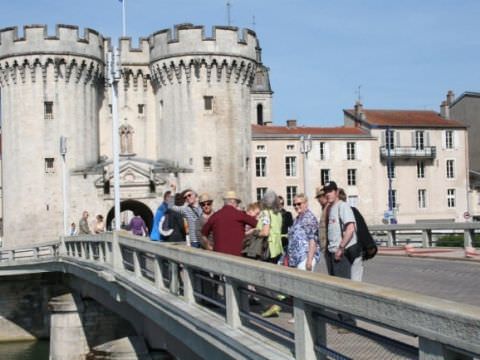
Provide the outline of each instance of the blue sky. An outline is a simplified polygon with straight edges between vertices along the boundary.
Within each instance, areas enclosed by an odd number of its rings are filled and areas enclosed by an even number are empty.
[[[476,0],[402,0],[231,0],[231,15],[232,25],[251,28],[255,15],[255,30],[259,37],[263,51],[263,61],[271,70],[271,82],[274,92],[274,123],[280,125],[290,118],[296,118],[300,124],[318,126],[342,125],[343,120],[342,109],[352,107],[358,95],[357,90],[361,84],[361,95],[365,108],[432,109],[436,111],[449,88],[459,95],[465,91],[480,91],[480,41],[478,19],[480,12],[480,1]],[[96,29],[106,36],[117,38],[121,33],[121,3],[117,0],[1,0],[0,27],[30,24],[47,24],[52,27],[57,23],[70,24]],[[226,0],[127,0],[127,32],[134,40],[175,24],[188,22],[208,27],[227,24]]]

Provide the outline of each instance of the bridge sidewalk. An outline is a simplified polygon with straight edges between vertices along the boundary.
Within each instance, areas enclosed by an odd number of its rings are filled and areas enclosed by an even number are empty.
[[[471,261],[480,263],[480,252],[478,249],[470,248],[471,249],[441,247],[423,248],[406,245],[403,247],[379,247],[378,255],[395,256],[404,256],[426,258],[456,260]]]

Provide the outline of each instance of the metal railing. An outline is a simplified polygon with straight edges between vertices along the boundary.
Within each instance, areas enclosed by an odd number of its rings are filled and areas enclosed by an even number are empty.
[[[50,245],[52,254],[61,262],[73,260],[78,264],[95,264],[108,270],[113,274],[131,274],[139,285],[144,284],[177,296],[187,304],[201,306],[222,316],[231,329],[247,329],[272,340],[291,350],[296,359],[334,358],[338,359],[359,358],[359,348],[347,349],[352,336],[360,336],[380,344],[382,348],[391,347],[396,355],[390,358],[449,358],[453,353],[467,358],[480,357],[480,308],[421,295],[299,270],[233,256],[191,248],[181,244],[161,244],[121,233],[109,233],[98,236],[79,236],[63,238],[61,242]],[[286,308],[290,306],[294,317],[294,325],[289,329],[282,323],[271,322],[261,318],[250,303],[252,299],[280,304]],[[344,328],[351,332],[347,341],[342,337],[335,345],[330,334],[334,327]],[[201,281],[212,284],[214,296],[206,296]],[[339,314],[353,317],[358,321],[354,324],[343,321]],[[380,354],[369,358],[389,358]],[[398,340],[406,336],[408,341]],[[280,293],[285,300],[278,299]]]
[[[433,159],[436,155],[436,146],[426,146],[422,148],[417,148],[414,146],[396,146],[388,150],[386,146],[380,146],[380,154],[382,158],[386,158],[389,156],[393,158],[428,158]]]
[[[461,223],[447,222],[445,223],[429,223],[407,224],[370,225],[369,227],[370,232],[375,236],[381,234],[386,234],[387,238],[385,245],[389,247],[401,245],[405,245],[409,241],[405,240],[413,236],[421,237],[421,246],[427,248],[435,245],[434,236],[436,234],[463,234],[464,239],[463,246],[466,249],[472,246],[474,237],[476,232],[480,232],[480,222],[467,222]],[[403,240],[398,239],[402,236]]]

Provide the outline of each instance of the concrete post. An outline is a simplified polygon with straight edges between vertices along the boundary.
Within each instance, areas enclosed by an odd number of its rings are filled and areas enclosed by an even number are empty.
[[[295,359],[300,360],[320,359],[317,355],[314,348],[315,344],[315,337],[314,324],[312,320],[311,311],[307,307],[304,302],[294,297],[294,300],[295,338]]]
[[[102,263],[106,262],[105,261],[105,257],[104,244],[106,244],[102,241],[101,241],[97,243],[98,245],[98,251],[99,257],[98,261]]]
[[[419,360],[469,360],[473,358],[464,354],[456,353],[448,349],[446,349],[444,345],[440,343],[426,338],[420,337],[419,340]]]
[[[169,287],[172,294],[178,295],[179,289],[179,277],[178,273],[179,268],[178,264],[172,261],[168,264],[170,264],[170,285]]]
[[[396,245],[396,230],[388,230],[387,233],[387,245],[388,247],[392,247],[392,246]]]
[[[427,248],[431,246],[432,244],[432,231],[428,229],[424,229],[423,231],[422,229],[422,246],[425,248]]]
[[[241,322],[239,300],[240,294],[235,283],[231,280],[233,279],[226,278],[225,283],[225,289],[226,311],[226,320],[229,325],[234,328],[237,328],[241,326]]]
[[[67,249],[65,241],[65,236],[61,236],[60,239],[59,253],[59,255],[67,255]]]
[[[50,351],[49,360],[75,360],[84,358],[89,351],[87,340],[84,331],[79,313],[84,310],[81,301],[69,293],[52,298],[49,303],[49,307],[51,312],[50,345]]]
[[[121,251],[120,246],[118,240],[119,233],[116,231],[113,232],[112,245],[112,267],[116,270],[123,270],[123,265]]]
[[[469,229],[465,229],[464,232],[464,247],[465,249],[473,246],[472,245],[472,244],[474,236],[474,230]]]
[[[156,288],[160,289],[165,290],[165,286],[164,284],[161,266],[161,261],[162,260],[157,257],[156,256],[153,260],[154,279]]]
[[[182,278],[183,279],[183,283],[184,297],[187,303],[191,304],[195,303],[194,288],[193,289],[194,276],[193,271],[189,268],[184,267],[183,271],[183,275],[184,274]]]
[[[133,257],[133,261],[134,273],[136,277],[140,278],[142,277],[141,268],[140,262],[139,255],[138,251],[135,250],[134,249],[132,253]]]

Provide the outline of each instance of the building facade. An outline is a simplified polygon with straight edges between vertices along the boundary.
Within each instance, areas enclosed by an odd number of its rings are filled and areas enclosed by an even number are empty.
[[[359,102],[353,110],[344,110],[345,122],[344,127],[332,128],[300,127],[290,121],[286,127],[253,127],[252,157],[256,161],[252,171],[253,184],[252,197],[259,199],[267,187],[272,187],[285,197],[287,205],[291,205],[294,193],[305,192],[312,200],[315,187],[332,180],[345,189],[350,204],[359,208],[370,224],[394,221],[405,223],[441,221],[464,221],[464,213],[472,210],[468,198],[468,143],[466,127],[458,121],[445,119],[433,111],[365,110]],[[311,149],[304,163],[305,154],[302,150],[302,139],[311,138]],[[319,212],[317,201],[310,201],[310,206]],[[305,168],[307,176],[304,182]]]

